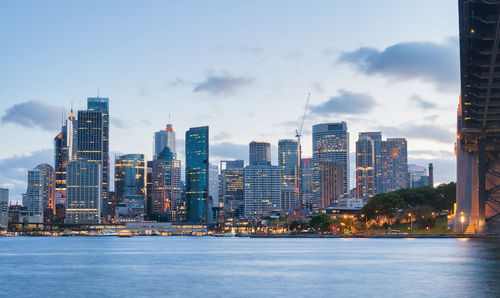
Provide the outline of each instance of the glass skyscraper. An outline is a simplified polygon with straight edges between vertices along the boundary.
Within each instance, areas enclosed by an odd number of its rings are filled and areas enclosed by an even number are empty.
[[[190,128],[186,133],[186,142],[185,146],[186,158],[186,185],[187,207],[187,221],[195,223],[206,223],[209,218],[209,212],[207,203],[209,180],[209,126]]]
[[[175,143],[175,132],[174,132],[172,124],[168,123],[165,129],[166,130],[161,130],[157,132],[155,132],[154,141],[154,158],[155,158],[163,151],[165,147],[169,147],[170,151],[175,153],[176,152]]]
[[[313,194],[313,188],[312,165],[312,158],[305,158],[301,160],[302,164],[301,167],[302,181],[301,179],[302,185],[302,191],[301,189],[303,205],[306,210],[312,210]]]
[[[359,198],[369,198],[377,194],[381,187],[381,148],[382,136],[381,132],[363,132],[358,134],[360,135],[356,144],[356,196]]]
[[[126,154],[124,155],[119,155],[115,157],[115,176],[114,180],[115,184],[115,201],[126,203],[128,210],[127,217],[143,217],[145,210],[146,188],[146,163],[144,154]]]
[[[407,141],[403,138],[388,138],[387,140],[382,142],[381,150],[382,154],[382,159],[381,170],[382,174],[381,189],[379,193],[391,192],[400,189],[407,188],[409,183],[408,174],[407,151]]]
[[[44,203],[44,176],[43,172],[36,168],[28,171],[28,179],[27,192],[25,196],[23,196],[23,205],[26,207],[29,214],[30,223],[43,223]]]
[[[77,136],[78,124],[73,110],[71,110],[70,115],[63,126],[61,131],[54,139],[54,160],[56,203],[60,203],[65,204],[66,198],[66,184],[67,164],[75,158],[77,153]]]
[[[269,142],[253,141],[249,144],[249,165],[271,165],[271,157],[270,144]]]
[[[53,167],[47,164],[40,164],[35,169],[41,171],[43,176],[43,198],[44,220],[46,222],[50,222],[55,214],[56,213],[55,190],[55,173]]]
[[[279,166],[263,165],[251,165],[244,168],[244,209],[245,217],[250,218],[257,218],[268,215],[274,209],[281,209],[281,172]]]
[[[281,187],[298,187],[300,183],[299,170],[300,172],[300,150],[298,141],[290,139],[283,139],[278,142],[278,165],[281,170]]]

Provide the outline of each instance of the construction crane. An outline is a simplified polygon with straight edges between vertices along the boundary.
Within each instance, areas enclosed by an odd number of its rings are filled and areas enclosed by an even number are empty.
[[[310,92],[309,92],[307,97],[306,104],[303,116],[300,124],[298,128],[297,130],[296,128],[296,136],[298,143],[299,141],[299,147],[301,143],[301,138],[303,130],[303,127],[309,104],[310,98]]]

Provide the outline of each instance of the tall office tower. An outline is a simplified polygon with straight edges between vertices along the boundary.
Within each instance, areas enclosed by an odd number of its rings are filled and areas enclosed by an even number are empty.
[[[230,218],[234,218],[243,217],[244,213],[244,175],[243,162],[239,163],[225,163],[221,162],[221,168],[223,169],[221,172],[221,200],[223,201],[224,205],[225,214]]]
[[[76,120],[75,114],[72,109],[69,116],[62,128],[61,131],[54,139],[54,149],[55,181],[56,203],[60,203],[65,204],[66,194],[66,182],[67,164],[72,160],[76,158],[77,150],[77,132],[78,124]]]
[[[220,163],[220,170],[221,172],[227,169],[243,169],[244,167],[244,160],[221,160]]]
[[[7,230],[8,228],[8,221],[9,201],[9,190],[5,188],[0,188],[0,230]]]
[[[156,159],[152,161],[152,177],[151,214],[157,213],[162,214],[167,214],[172,221],[177,221],[176,216],[182,206],[181,195],[181,168],[180,161],[176,159],[176,154],[170,151],[169,147],[165,147],[163,151],[158,155]]]
[[[314,125],[313,128],[312,140],[313,144],[313,191],[314,197],[313,208],[316,209],[320,204],[322,197],[321,192],[319,164],[323,161],[336,161],[343,169],[343,188],[344,194],[348,194],[349,188],[349,135],[346,122],[343,121],[338,123],[326,123]]]
[[[98,97],[92,98],[88,98],[87,108],[90,112],[94,111],[102,113],[102,145],[101,150],[102,160],[102,176],[103,174],[102,183],[103,183],[102,190],[102,200],[104,209],[100,211],[107,213],[108,198],[108,194],[110,185],[110,167],[109,144],[110,137],[109,134],[109,98]]]
[[[270,143],[268,142],[252,141],[249,145],[249,165],[271,165],[271,156]]]
[[[186,143],[185,147],[186,157],[186,180],[187,218],[188,222],[200,223],[204,223],[208,222],[209,216],[208,204],[207,204],[209,180],[209,126],[191,128],[186,133]]]
[[[304,209],[308,210],[312,210],[313,196],[313,187],[312,164],[312,158],[303,158],[301,167],[302,177],[302,197],[303,205]]]
[[[65,223],[72,224],[92,224],[101,223],[102,191],[102,177],[101,162],[97,161],[92,161],[79,159],[73,161],[68,164],[67,177],[67,191],[66,212]]]
[[[176,152],[175,143],[175,132],[174,132],[172,124],[168,123],[170,124],[167,124],[165,130],[161,130],[157,132],[155,132],[154,141],[155,145],[154,146],[154,158],[158,158],[156,157],[163,151],[165,147],[169,147],[170,151],[174,153]]]
[[[423,179],[426,179],[425,183],[426,187],[428,184],[428,180],[427,171],[425,167],[414,164],[408,164],[408,173],[409,183],[408,187],[411,188],[416,188],[424,186]]]
[[[55,185],[55,174],[54,170],[51,165],[45,164],[40,164],[35,168],[39,170],[43,173],[43,191],[44,213],[44,222],[50,222],[55,214],[56,210],[55,204],[56,206]]]
[[[26,196],[23,197],[23,204],[27,209],[29,213],[30,223],[43,223],[44,205],[44,173],[38,169],[28,170],[28,183]]]
[[[431,163],[429,163],[429,168],[428,166],[429,172],[429,176],[428,183],[429,181],[429,186],[433,188],[434,186],[434,173],[433,164]]]
[[[320,183],[321,189],[320,193],[321,193],[320,207],[323,208],[329,207],[337,205],[339,197],[345,194],[344,186],[343,173],[344,167],[337,162],[333,161],[322,161],[319,163]]]
[[[208,196],[212,198],[213,206],[214,207],[219,207],[219,180],[218,165],[209,164],[209,191]]]
[[[360,135],[356,144],[356,197],[361,198],[369,198],[375,195],[380,188],[381,174],[381,145],[382,137],[381,132],[363,132],[358,134]]]
[[[407,141],[403,138],[389,138],[385,141],[382,141],[381,148],[382,155],[381,170],[382,174],[381,181],[381,189],[380,193],[389,192],[405,188],[407,188],[409,183],[408,178],[407,149]]]
[[[288,210],[294,209],[294,207],[302,207],[302,204],[300,194],[300,186],[301,182],[300,167],[301,158],[300,147],[298,141],[290,139],[283,139],[278,142],[278,165],[281,170],[282,204],[282,208]],[[297,195],[292,200],[289,195]]]
[[[100,170],[103,175],[101,181],[103,185],[99,188],[102,192],[100,201],[102,205],[99,210],[104,213],[103,209],[108,207],[107,195],[108,189],[104,184],[105,178],[103,173],[104,165],[104,132],[103,113],[99,111],[78,111],[78,142],[77,159],[85,160],[98,163],[102,166]]]
[[[128,211],[126,217],[137,218],[143,218],[145,211],[146,189],[146,163],[144,154],[127,154],[115,156],[115,176],[114,180],[115,184],[115,202],[123,202],[126,204]]]
[[[281,208],[281,171],[278,166],[262,165],[251,165],[244,168],[244,213],[246,218],[256,218],[268,215],[271,210]]]

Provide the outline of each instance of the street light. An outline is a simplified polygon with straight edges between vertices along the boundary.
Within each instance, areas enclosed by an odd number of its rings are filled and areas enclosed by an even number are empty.
[[[410,213],[408,213],[408,215],[410,218],[410,222],[411,226],[410,229],[412,232],[412,214]]]

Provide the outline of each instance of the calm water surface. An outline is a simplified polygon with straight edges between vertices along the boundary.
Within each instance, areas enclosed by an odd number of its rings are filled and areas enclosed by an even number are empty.
[[[12,238],[0,238],[0,297],[96,297],[100,296],[125,297],[151,296],[202,297],[268,297],[272,296],[303,297],[424,297],[500,297],[500,240],[416,239],[264,239],[196,237],[139,237],[127,238],[105,237],[39,237],[16,237]]]

